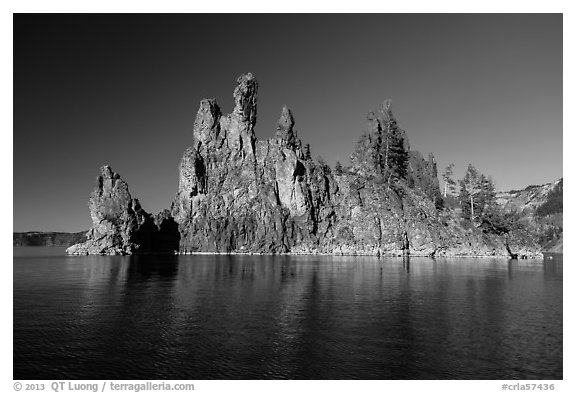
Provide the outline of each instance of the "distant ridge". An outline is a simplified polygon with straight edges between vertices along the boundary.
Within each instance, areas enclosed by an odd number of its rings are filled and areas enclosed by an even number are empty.
[[[514,190],[497,193],[497,201],[506,211],[518,214],[526,228],[536,235],[536,237],[544,252],[563,253],[563,177],[555,181],[540,185],[531,185],[519,190]]]
[[[86,241],[86,231],[70,233],[66,232],[45,232],[32,231],[28,232],[13,232],[13,247],[32,246],[69,246],[76,243]]]

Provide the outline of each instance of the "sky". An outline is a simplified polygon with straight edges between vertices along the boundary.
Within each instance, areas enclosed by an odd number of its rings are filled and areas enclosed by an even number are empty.
[[[273,14],[97,15],[15,14],[14,18],[13,83],[13,231],[82,231],[91,226],[87,202],[101,165],[109,164],[128,183],[132,196],[139,199],[144,209],[154,214],[170,206],[178,187],[178,166],[184,150],[191,145],[194,120],[201,98],[215,98],[225,114],[233,110],[233,93],[238,75],[251,71],[259,82],[256,136],[260,139],[273,137],[283,104],[291,109],[301,141],[310,144],[313,157],[323,156],[329,164],[346,164],[358,138],[366,129],[366,115],[389,97],[400,126],[407,132],[412,149],[434,154],[440,171],[452,161],[458,179],[470,163],[494,180],[498,190],[510,190],[550,182],[562,177],[562,95],[563,91],[562,14]]]

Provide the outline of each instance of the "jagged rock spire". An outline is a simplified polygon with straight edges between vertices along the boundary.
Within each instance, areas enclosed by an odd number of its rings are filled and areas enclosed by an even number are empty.
[[[277,130],[283,132],[291,132],[294,126],[294,120],[291,112],[289,108],[285,105],[284,105],[282,109],[281,115],[279,120],[278,122],[278,126]]]
[[[281,140],[283,145],[292,150],[294,150],[301,145],[300,144],[296,132],[293,128],[295,123],[291,112],[288,107],[284,105],[279,119],[278,121],[276,137]]]
[[[116,199],[122,201],[129,201],[131,198],[127,185],[120,177],[120,175],[114,172],[109,165],[100,166],[100,174],[97,178],[97,186],[93,193],[95,199],[105,195],[112,195]]]
[[[113,178],[115,173],[113,171],[109,165],[105,165],[100,167],[100,172],[102,177],[103,176],[105,178]]]
[[[70,254],[131,254],[150,245],[143,245],[139,236],[143,233],[149,231],[149,227],[153,224],[149,215],[140,206],[138,200],[132,199],[126,182],[107,165],[100,167],[100,174],[97,178],[97,184],[89,199],[89,207],[93,226],[87,234],[86,242],[75,245],[66,250]]]
[[[256,138],[254,134],[254,127],[256,122],[257,104],[257,92],[258,84],[251,72],[240,76],[237,80],[238,84],[234,91],[235,108],[232,113],[222,116],[220,120],[220,129],[228,147],[237,153],[244,156],[252,156],[254,153]]]
[[[242,120],[249,122],[250,126],[254,126],[256,121],[257,107],[257,95],[258,83],[251,73],[241,75],[237,80],[238,84],[234,92],[235,106],[233,113],[240,115]]]
[[[205,99],[201,100],[199,109],[197,113],[194,125],[194,146],[197,147],[199,143],[206,145],[208,141],[216,139],[218,137],[219,129],[219,122],[221,115],[220,109],[215,99]]]

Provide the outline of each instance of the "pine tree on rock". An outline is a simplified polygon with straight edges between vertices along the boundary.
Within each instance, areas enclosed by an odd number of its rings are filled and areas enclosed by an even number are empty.
[[[343,171],[343,168],[340,162],[341,161],[337,161],[335,167],[335,174],[338,175],[342,175]]]
[[[368,131],[359,138],[354,152],[350,158],[351,164],[351,170],[360,175],[369,178],[373,178],[379,183],[389,188],[399,182],[408,182],[408,170],[410,151],[405,131],[399,128],[391,109],[391,100],[386,100],[381,108],[376,112],[370,112],[367,117],[368,125]]]
[[[311,154],[310,145],[308,142],[305,146],[304,151],[304,159],[307,160],[312,160]]]
[[[478,197],[482,190],[480,175],[476,168],[471,164],[469,164],[463,179],[460,182],[461,189],[460,194],[460,202],[463,206],[463,211],[467,212],[469,207],[470,220],[474,220],[477,213],[477,209]]]
[[[448,192],[453,193],[455,192],[455,188],[456,182],[452,179],[453,173],[454,163],[450,163],[445,169],[443,173],[442,172],[442,177],[444,184],[444,188],[443,197],[446,198],[448,194]]]
[[[386,180],[389,187],[391,180],[407,180],[409,156],[409,151],[406,147],[406,142],[404,136],[404,132],[399,127],[391,109],[391,100],[385,100],[383,106],[379,113],[378,126],[376,134],[375,143],[378,154],[378,164],[381,172]]]
[[[478,212],[479,216],[483,217],[489,210],[494,210],[496,203],[495,199],[496,195],[495,188],[492,179],[488,178],[484,174],[480,174],[479,181],[481,191],[478,195]]]

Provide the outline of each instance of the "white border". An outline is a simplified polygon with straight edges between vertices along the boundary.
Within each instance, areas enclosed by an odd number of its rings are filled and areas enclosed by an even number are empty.
[[[2,206],[13,206],[13,95],[13,63],[12,52],[13,39],[12,12],[182,12],[303,12],[307,13],[344,12],[417,12],[421,13],[458,12],[496,12],[512,13],[527,12],[564,13],[564,131],[564,152],[565,198],[568,202],[565,207],[565,255],[572,256],[574,250],[572,245],[574,212],[570,202],[574,192],[571,179],[573,136],[575,130],[572,112],[574,105],[574,74],[576,67],[574,60],[575,28],[574,6],[568,1],[506,1],[488,0],[480,2],[448,1],[434,1],[388,2],[356,0],[344,3],[295,0],[284,2],[246,1],[228,0],[211,2],[175,1],[135,1],[104,0],[98,1],[47,0],[21,1],[10,0],[3,3],[0,24],[0,39],[2,52],[2,71],[0,117],[3,123],[2,136],[2,152],[3,184],[10,184],[10,191],[5,188],[1,194]],[[501,386],[505,381],[298,381],[279,382],[258,381],[196,381],[196,391],[229,391],[234,388],[243,391],[269,392],[271,388],[278,392],[291,392],[295,389],[325,389],[346,392],[356,389],[369,392],[416,390],[435,390],[449,392],[492,392],[501,391]],[[12,369],[13,346],[12,327],[12,261],[6,258],[5,263],[0,301],[4,317],[2,327],[3,350],[1,357],[1,391],[13,392]],[[564,381],[550,381],[556,384],[556,391],[576,391],[573,355],[574,344],[573,333],[575,328],[571,301],[574,297],[574,286],[568,285],[564,293],[564,364]],[[2,250],[11,252],[12,214],[5,213],[2,226]],[[568,256],[564,275],[569,280],[574,277],[574,269]]]

